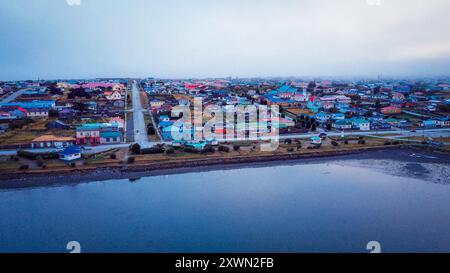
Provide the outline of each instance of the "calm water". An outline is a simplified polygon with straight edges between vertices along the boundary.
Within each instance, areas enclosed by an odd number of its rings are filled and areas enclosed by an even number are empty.
[[[143,178],[133,183],[127,180],[116,180],[68,186],[7,191],[0,191],[0,252],[67,252],[65,248],[68,241],[80,241],[83,252],[366,252],[366,243],[375,240],[380,242],[384,252],[408,252],[429,251],[450,252],[450,186],[437,184],[415,178],[401,177],[371,169],[330,162],[313,164],[239,169]]]

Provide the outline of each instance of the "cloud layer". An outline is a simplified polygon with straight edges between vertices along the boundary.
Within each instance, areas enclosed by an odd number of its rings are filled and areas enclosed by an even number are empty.
[[[167,0],[163,1],[147,0],[95,0],[83,1],[81,5],[68,5],[65,0],[18,0],[3,2],[0,11],[0,31],[2,38],[0,45],[0,79],[67,78],[119,76],[194,77],[239,76],[375,76],[379,74],[397,76],[419,76],[450,75],[450,34],[448,30],[450,23],[450,0],[381,0],[379,6],[365,0],[317,0],[313,1],[293,0],[278,1],[274,0]]]

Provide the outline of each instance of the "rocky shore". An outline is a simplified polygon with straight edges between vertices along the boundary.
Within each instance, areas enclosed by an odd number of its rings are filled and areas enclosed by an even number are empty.
[[[104,167],[93,169],[69,169],[61,171],[57,171],[2,173],[0,175],[0,189],[12,189],[34,187],[51,186],[109,180],[114,179],[125,179],[136,180],[141,177],[191,172],[199,172],[234,168],[253,167],[262,167],[293,164],[306,164],[320,161],[339,160],[345,160],[347,159],[358,160],[378,158],[384,158],[404,160],[409,160],[412,162],[433,162],[450,164],[450,155],[443,153],[433,153],[422,150],[409,147],[376,147],[368,148],[347,150],[325,151],[321,151],[304,154],[293,153],[264,156],[237,157],[225,158],[212,158],[156,162],[147,163],[143,162],[133,164],[126,167]],[[411,158],[410,155],[419,152],[429,154],[422,157]]]

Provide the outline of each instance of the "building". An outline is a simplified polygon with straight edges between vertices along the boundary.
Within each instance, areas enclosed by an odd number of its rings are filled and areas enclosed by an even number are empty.
[[[311,144],[318,146],[320,146],[322,143],[322,138],[319,137],[319,136],[315,136],[311,138]]]
[[[76,160],[81,158],[81,148],[80,148],[76,146],[70,146],[66,148],[61,152],[59,154],[59,158],[64,161],[71,161]]]
[[[123,140],[123,136],[121,132],[119,131],[106,131],[104,132],[100,132],[100,144],[117,144],[122,142]]]
[[[352,119],[351,123],[352,123],[353,128],[360,129],[358,130],[365,131],[370,131],[371,127],[370,126],[370,121],[367,120],[362,118],[354,118],[356,119]]]
[[[331,118],[336,121],[337,120],[344,120],[345,118],[345,114],[341,113],[335,113],[331,115]]]
[[[319,123],[326,123],[331,117],[331,115],[327,113],[321,112],[320,112],[314,116]]]
[[[152,109],[157,109],[161,107],[165,104],[165,102],[157,99],[154,99],[150,101],[150,105]]]
[[[441,117],[437,119],[437,126],[443,127],[447,127],[450,126],[450,118],[448,117]]]
[[[70,120],[75,118],[76,112],[74,109],[66,108],[64,108],[64,109],[58,112],[58,115],[59,119]]]
[[[44,135],[32,140],[31,146],[33,149],[40,148],[55,148],[66,147],[70,146],[74,144],[76,140],[72,137],[60,137],[52,135]]]
[[[122,100],[123,98],[123,96],[121,92],[117,90],[113,91],[105,91],[104,93],[105,97],[109,100]]]
[[[402,109],[398,107],[392,106],[387,106],[389,107],[385,107],[381,109],[381,113],[387,115],[397,114],[401,114],[402,113]]]
[[[37,109],[42,108],[49,110],[55,108],[56,106],[56,101],[51,100],[49,101],[33,100],[35,101],[28,102],[30,101],[22,102],[13,102],[7,103],[1,106],[16,106],[24,108],[26,110],[37,108]]]
[[[112,124],[116,123],[119,129],[124,129],[125,123],[124,119],[123,119],[119,117],[114,117],[112,118],[108,121]]]
[[[429,128],[433,128],[437,127],[438,122],[436,121],[438,120],[430,119],[428,120],[424,120],[422,123],[422,127]]]
[[[49,115],[49,108],[30,108],[28,109],[27,110],[27,117],[32,118],[47,118]]]
[[[338,120],[334,122],[333,121],[332,128],[339,130],[347,130],[352,129],[352,123],[350,121],[344,120]]]
[[[123,141],[123,132],[119,128],[120,124],[116,121],[112,123],[90,123],[84,124],[76,128],[76,141],[77,145],[91,145],[108,144],[119,143]]]

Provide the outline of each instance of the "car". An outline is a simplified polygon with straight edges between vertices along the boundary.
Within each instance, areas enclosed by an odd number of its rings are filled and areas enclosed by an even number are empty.
[[[326,138],[327,136],[327,134],[326,133],[323,133],[319,134],[319,137],[322,138]]]

